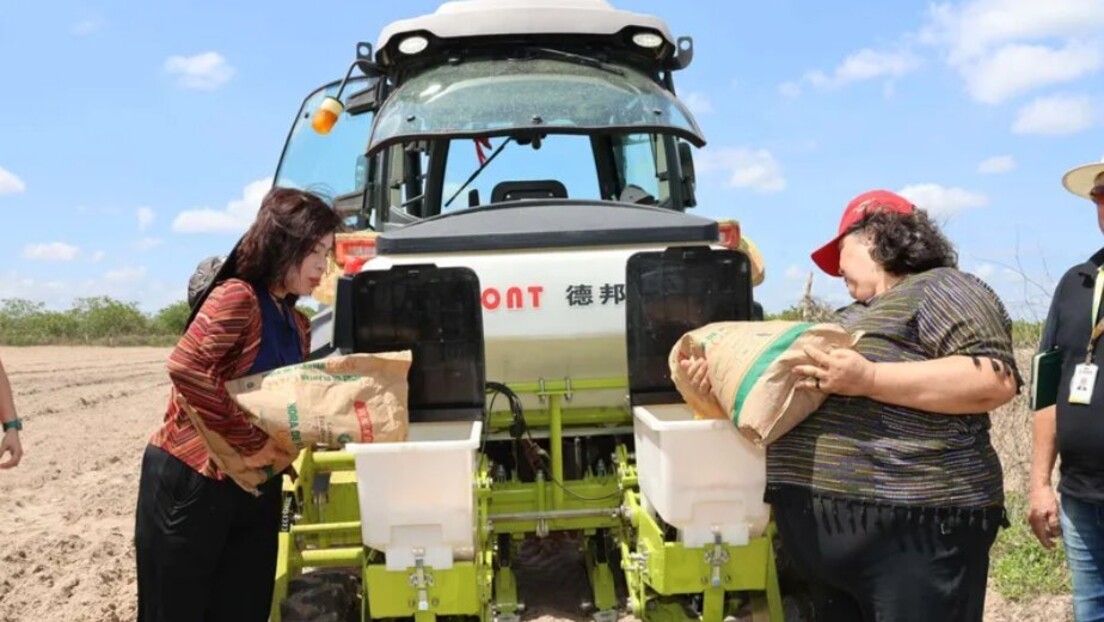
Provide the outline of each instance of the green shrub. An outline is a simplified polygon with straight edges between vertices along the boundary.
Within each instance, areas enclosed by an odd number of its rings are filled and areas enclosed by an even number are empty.
[[[186,301],[179,301],[160,310],[153,318],[153,324],[158,332],[173,335],[178,335],[182,333],[191,311]]]
[[[0,299],[0,344],[24,346],[32,345],[70,344],[126,345],[166,345],[174,343],[184,319],[176,320],[182,307],[186,312],[186,306],[182,303],[168,307],[152,317],[142,312],[135,303],[118,301],[107,296],[77,299],[69,310],[61,311],[47,310],[43,304],[22,299]]]

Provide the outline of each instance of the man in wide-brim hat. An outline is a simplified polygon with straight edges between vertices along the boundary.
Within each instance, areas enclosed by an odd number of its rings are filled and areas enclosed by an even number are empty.
[[[1098,324],[1104,304],[1104,251],[1102,247],[1087,261],[1068,269],[1055,289],[1039,352],[1059,351],[1060,370],[1056,404],[1035,412],[1029,519],[1033,531],[1044,547],[1051,548],[1055,537],[1062,536],[1073,581],[1073,599],[1077,620],[1104,620],[1104,380],[1097,372],[1104,363],[1104,348],[1100,344],[1104,323]],[[1068,191],[1095,204],[1098,227],[1104,232],[1104,162],[1075,167],[1063,176],[1062,183]],[[1061,456],[1060,504],[1051,481],[1051,473],[1057,456]]]
[[[1099,206],[1104,198],[1104,159],[1100,162],[1078,166],[1065,174],[1062,181],[1065,188],[1075,195],[1080,196],[1094,202]]]

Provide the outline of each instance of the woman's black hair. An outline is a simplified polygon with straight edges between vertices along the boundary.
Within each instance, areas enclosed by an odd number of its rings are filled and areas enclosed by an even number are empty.
[[[871,255],[889,274],[904,275],[918,273],[941,267],[957,268],[958,256],[954,247],[924,210],[917,209],[908,214],[884,211],[869,212],[858,222],[847,230],[848,235],[859,232],[869,235],[872,243]]]
[[[291,269],[301,263],[324,237],[331,236],[343,227],[342,217],[318,195],[304,190],[276,187],[269,192],[262,202],[255,221],[240,241],[237,260],[237,271],[240,278],[269,287],[279,285]],[[290,300],[294,303],[298,296],[289,293]]]

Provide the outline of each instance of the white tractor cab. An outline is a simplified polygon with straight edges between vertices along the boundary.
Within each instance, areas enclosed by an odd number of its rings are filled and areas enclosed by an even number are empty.
[[[688,108],[675,96],[673,73],[690,65],[694,50],[690,37],[674,39],[661,19],[613,9],[604,0],[510,0],[446,2],[433,14],[394,23],[383,29],[377,49],[363,42],[345,80],[331,83],[307,97],[291,132],[276,174],[276,185],[314,189],[329,195],[355,228],[380,233],[375,252],[395,263],[425,262],[471,267],[481,280],[490,377],[500,379],[626,374],[624,343],[625,261],[641,248],[719,244],[747,251],[737,224],[686,215],[696,205],[693,149],[706,143]],[[333,344],[328,311],[316,321],[314,344],[320,352]],[[530,368],[520,368],[517,353],[535,339],[552,365],[523,356]],[[336,105],[341,117],[325,135],[312,130]],[[754,317],[762,316],[761,305],[749,300]]]
[[[696,420],[670,382],[668,352],[682,333],[708,323],[762,318],[752,292],[762,275],[736,223],[689,215],[696,203],[693,151],[706,143],[688,108],[675,96],[674,73],[689,66],[694,51],[690,38],[675,39],[658,18],[613,9],[603,0],[471,0],[445,3],[433,14],[388,24],[375,47],[362,42],[345,78],[313,92],[301,106],[279,163],[275,183],[329,194],[357,233],[339,238],[336,252],[343,269],[331,303],[313,322],[313,354],[413,350],[409,381],[410,439],[401,445],[350,444],[342,452],[303,452],[296,482],[287,482],[274,619],[309,619],[314,576],[303,569],[354,565],[362,619],[413,617],[423,622],[445,615],[511,622],[524,612],[511,562],[521,540],[565,531],[581,536],[592,593],[581,606],[604,622],[625,609],[647,619],[716,621],[747,613],[757,620],[782,619],[768,508],[761,502],[766,473],[762,453],[740,438],[731,422]]]

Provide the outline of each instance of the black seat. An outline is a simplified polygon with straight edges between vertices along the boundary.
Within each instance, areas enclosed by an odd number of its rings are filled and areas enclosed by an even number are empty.
[[[558,180],[524,180],[522,181],[505,181],[498,184],[492,189],[491,203],[499,203],[509,201],[529,199],[541,199],[568,198],[567,188]]]

